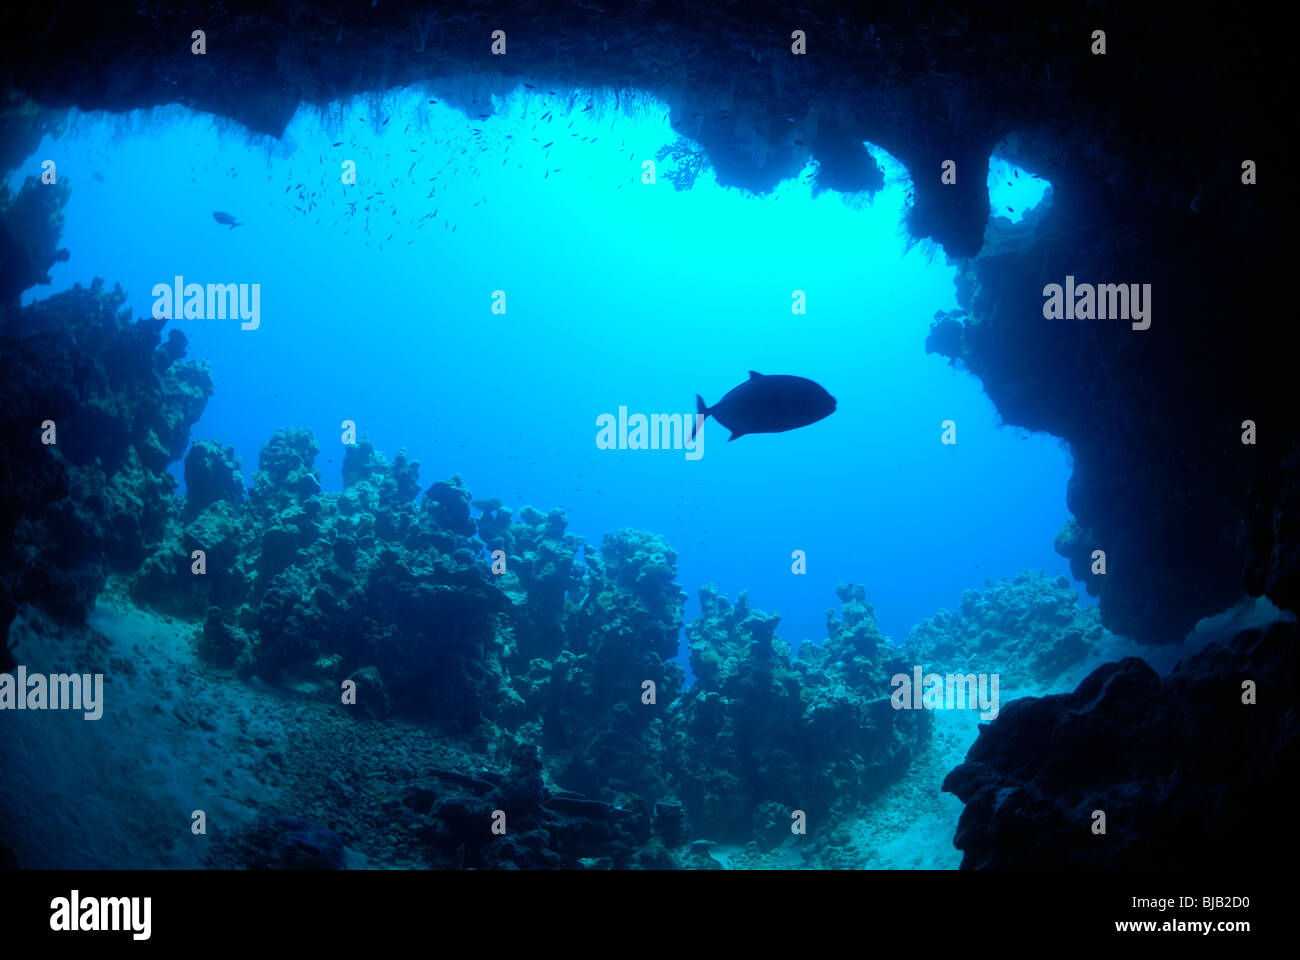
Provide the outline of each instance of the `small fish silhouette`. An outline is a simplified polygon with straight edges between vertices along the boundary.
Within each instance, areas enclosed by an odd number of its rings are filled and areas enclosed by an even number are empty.
[[[237,221],[231,214],[218,211],[213,213],[214,220],[220,224],[227,225],[233,230],[235,226],[244,225]]]

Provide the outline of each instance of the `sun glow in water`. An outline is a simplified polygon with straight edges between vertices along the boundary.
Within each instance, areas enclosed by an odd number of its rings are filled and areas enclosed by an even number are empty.
[[[994,155],[990,160],[988,182],[991,216],[1009,220],[1013,223],[1019,223],[1027,212],[1038,206],[1051,188],[1050,183],[1027,172]]]

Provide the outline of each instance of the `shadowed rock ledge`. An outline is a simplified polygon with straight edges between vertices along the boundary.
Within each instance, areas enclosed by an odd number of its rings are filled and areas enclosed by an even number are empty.
[[[983,730],[964,761],[947,776],[942,787],[966,803],[954,842],[964,853],[962,868],[1060,868],[1065,867],[1234,869],[1262,854],[1277,863],[1289,863],[1297,850],[1295,831],[1288,828],[1291,804],[1290,781],[1298,758],[1295,700],[1297,624],[1277,622],[1265,630],[1246,629],[1230,641],[1212,644],[1161,679],[1142,659],[1129,658],[1097,668],[1071,694],[1014,700]],[[1106,834],[1094,834],[1095,810],[1105,814]],[[1253,683],[1255,703],[1244,703],[1243,683]]]

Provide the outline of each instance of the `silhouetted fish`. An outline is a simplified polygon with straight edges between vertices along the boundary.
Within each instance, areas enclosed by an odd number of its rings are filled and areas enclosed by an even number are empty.
[[[808,425],[826,417],[836,409],[836,400],[816,382],[801,377],[785,375],[766,376],[751,370],[749,379],[730,391],[716,404],[709,408],[697,394],[697,414],[713,417],[732,432],[729,441],[746,434],[782,432]]]
[[[218,211],[213,213],[214,220],[220,224],[227,225],[232,229],[237,226],[243,225],[230,214]]]

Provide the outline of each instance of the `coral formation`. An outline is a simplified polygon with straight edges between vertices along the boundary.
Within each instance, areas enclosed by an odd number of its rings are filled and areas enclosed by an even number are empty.
[[[910,660],[923,667],[950,668],[965,673],[1000,672],[1004,684],[1047,686],[1067,668],[1081,661],[1100,640],[1104,632],[1094,608],[1082,607],[1065,577],[1049,578],[1040,573],[1026,571],[1011,579],[986,584],[984,591],[965,590],[958,612],[943,611],[913,627],[905,647]]]
[[[891,707],[889,677],[909,669],[899,652],[879,632],[861,586],[840,585],[842,620],[828,613],[828,639],[821,645],[801,644],[797,658],[775,633],[779,617],[752,609],[744,591],[733,605],[711,585],[700,589],[701,615],[686,628],[696,683],[684,693],[671,721],[670,767],[673,784],[698,832],[717,841],[745,842],[754,837],[768,848],[791,836],[792,814],[800,809],[817,822],[845,820],[870,796],[905,772],[912,756],[929,737],[929,714],[896,711]]]
[[[214,389],[207,363],[184,361],[185,339],[174,330],[164,344],[160,334],[163,322],[149,318],[132,321],[120,286],[107,291],[98,279],[88,288],[79,286],[23,308],[0,307],[0,480],[5,492],[0,512],[0,635],[6,634],[20,604],[35,603],[64,622],[82,622],[109,574],[135,572],[169,526],[177,484],[166,468],[184,453],[190,430]]]
[[[707,168],[708,163],[707,158],[697,146],[691,144],[686,138],[678,137],[675,141],[660,148],[655,155],[655,159],[660,166],[659,175],[672,184],[675,190],[683,191],[691,189],[701,173]]]

